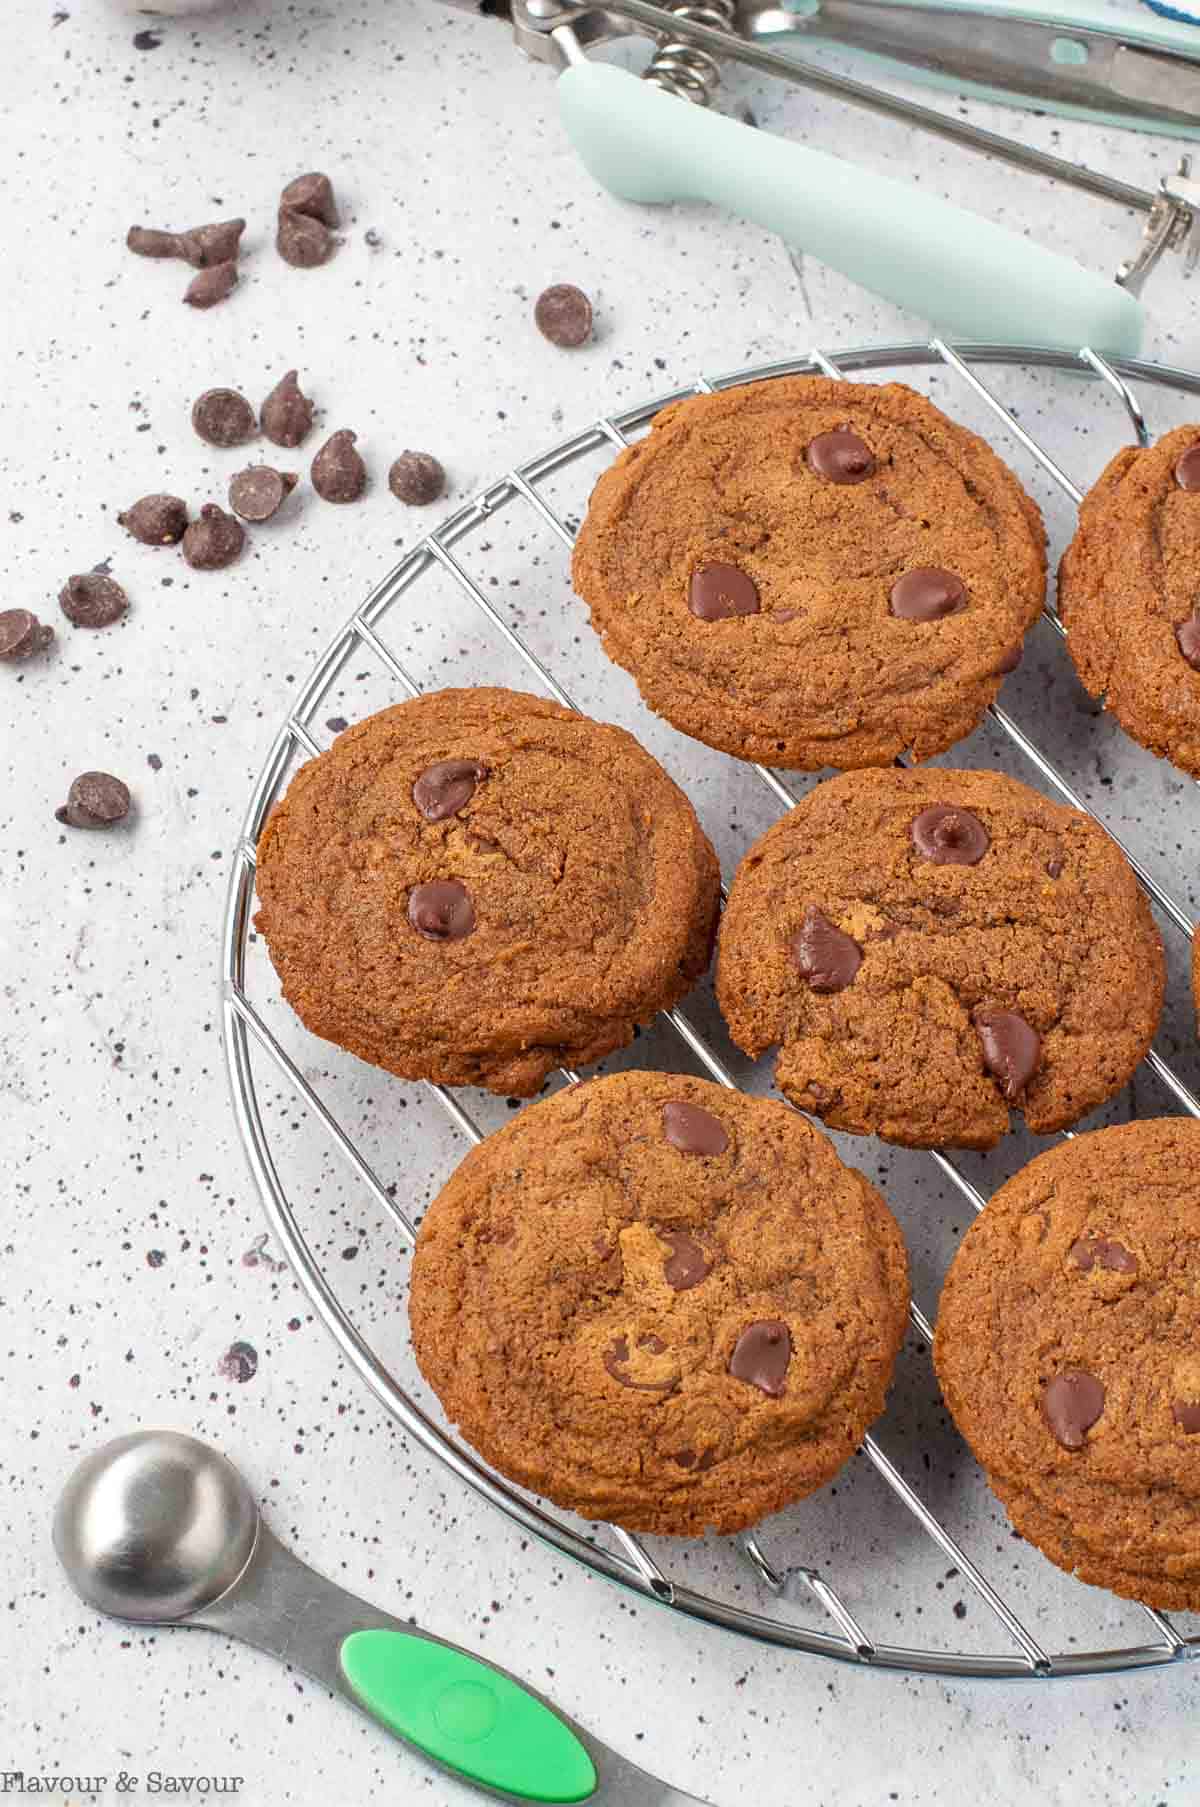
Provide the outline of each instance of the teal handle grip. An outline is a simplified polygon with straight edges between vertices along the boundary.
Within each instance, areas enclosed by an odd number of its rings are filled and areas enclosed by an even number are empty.
[[[585,1801],[598,1787],[597,1773],[589,1753],[570,1727],[544,1702],[500,1670],[449,1645],[424,1637],[383,1628],[352,1632],[339,1646],[339,1669],[354,1700],[391,1731],[473,1782],[539,1803],[575,1803]]]
[[[883,297],[963,339],[1097,349],[1118,356],[1136,355],[1142,339],[1142,309],[1130,292],[952,203],[684,102],[614,66],[583,62],[568,67],[558,82],[561,115],[570,139],[591,175],[613,194],[631,201],[706,200],[749,218]]]

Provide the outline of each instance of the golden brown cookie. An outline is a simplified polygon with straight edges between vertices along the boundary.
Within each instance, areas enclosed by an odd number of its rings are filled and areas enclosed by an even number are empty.
[[[1200,1293],[1196,1281],[1200,1233],[1200,1122],[1179,1118],[1136,1122],[1080,1136],[1038,1156],[997,1192],[965,1236],[943,1286],[935,1346],[937,1373],[952,1415],[1020,1532],[1060,1566],[1091,1582],[1159,1607],[1200,1610]]]
[[[1045,600],[1045,538],[1038,508],[988,445],[909,388],[794,377],[748,384],[673,404],[656,415],[650,435],[621,454],[596,485],[574,556],[573,578],[610,657],[634,676],[647,703],[688,734],[739,757],[797,769],[885,765],[907,750],[922,759],[970,734],[1020,655],[1022,640]]]
[[[1038,1134],[1071,1125],[1126,1084],[1153,1038],[1164,994],[1164,958],[1156,925],[1127,861],[1096,822],[998,773],[940,769],[855,772],[819,784],[749,850],[735,876],[720,932],[717,997],[734,1040],[751,1057],[780,1042],[777,1081],[786,1096],[833,1127],[912,1146],[992,1147],[1007,1130],[1013,1107]]]
[[[828,1140],[789,1108],[692,1078],[632,1071],[592,1081],[537,1102],[469,1154],[428,1210],[419,1233],[409,1297],[413,1342],[419,1365],[451,1418],[488,1462],[515,1481],[585,1516],[651,1532],[686,1535],[739,1529],[815,1490],[842,1467],[882,1408],[908,1313],[907,1257],[899,1230],[880,1196],[860,1174],[842,1165]]]
[[[1069,649],[1081,681],[1091,694],[1102,699],[1132,739],[1200,778],[1200,424],[1171,431],[1147,449],[1125,447],[1111,461],[1082,504],[1077,531],[1060,564],[1058,598]]]
[[[720,891],[717,860],[685,795],[631,735],[529,694],[485,687],[433,693],[376,714],[341,733],[333,747],[300,769],[267,823],[257,850],[258,927],[267,942],[287,999],[312,1031],[399,1075],[528,1096],[559,1063],[585,1065],[632,1040],[635,1025],[676,1004],[708,966]]]

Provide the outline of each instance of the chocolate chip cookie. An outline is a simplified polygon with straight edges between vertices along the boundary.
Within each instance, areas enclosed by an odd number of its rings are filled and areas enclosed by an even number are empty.
[[[310,1029],[393,1073],[521,1096],[535,1093],[555,1065],[586,1065],[632,1040],[635,1025],[676,1003],[708,966],[718,904],[719,874],[715,856],[686,797],[631,735],[534,696],[485,687],[437,692],[383,711],[341,733],[333,747],[300,769],[267,823],[258,848],[259,929],[267,942],[286,997]]]
[[[633,675],[647,703],[686,733],[738,757],[796,769],[885,765],[907,750],[922,759],[969,735],[996,694],[1044,600],[1045,538],[1039,512],[1015,477],[984,442],[909,388],[796,377],[754,383],[676,403],[658,413],[649,436],[624,452],[597,483],[574,556],[573,577],[609,656]]]
[[[860,772],[821,783],[751,848],[735,876],[721,930],[716,993],[734,1042],[753,1057],[780,1042],[777,1079],[787,1098],[837,1128],[911,1146],[991,1147],[1006,1132],[1013,1107],[1038,1134],[1071,1124],[1124,1086],[1152,1041],[1164,996],[1164,960],[1157,928],[1128,863],[1097,823],[998,773],[937,770]]]
[[[1133,740],[1200,778],[1200,425],[1187,425],[1167,434],[1147,449],[1125,447],[1111,461],[1082,504],[1077,531],[1060,564],[1058,596],[1069,649],[1081,681],[1092,695],[1101,698]]]
[[[936,1369],[950,1410],[1019,1531],[1059,1565],[1085,1580],[1158,1607],[1200,1610],[1200,1298],[1195,1279],[1200,1230],[1200,1124],[1188,1118],[1141,1121],[1080,1136],[1039,1156],[998,1191],[965,1236],[943,1287],[935,1346]]]
[[[413,1341],[420,1367],[450,1416],[486,1460],[515,1481],[581,1514],[643,1531],[684,1535],[737,1530],[813,1491],[839,1471],[882,1408],[909,1307],[907,1259],[900,1231],[879,1194],[859,1173],[842,1165],[827,1138],[785,1106],[677,1075],[632,1071],[588,1082],[539,1101],[470,1153],[428,1210],[419,1233],[409,1298]]]

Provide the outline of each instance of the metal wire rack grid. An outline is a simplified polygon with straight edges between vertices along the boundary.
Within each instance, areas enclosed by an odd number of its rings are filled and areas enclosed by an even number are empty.
[[[634,1535],[609,1526],[616,1548],[606,1548],[513,1489],[433,1419],[400,1387],[345,1311],[303,1232],[276,1166],[258,1095],[250,1051],[256,1045],[315,1119],[380,1211],[412,1246],[416,1228],[280,1043],[246,993],[246,968],[257,838],[297,751],[312,756],[320,751],[306,724],[356,650],[367,648],[406,698],[421,690],[375,631],[391,608],[433,565],[444,569],[556,701],[574,706],[557,679],[503,617],[455,556],[453,546],[513,501],[527,505],[567,549],[574,532],[535,487],[550,474],[603,447],[622,448],[664,405],[738,383],[803,373],[842,379],[849,372],[935,365],[955,374],[1077,506],[1083,493],[978,374],[975,365],[1030,366],[1088,374],[1116,392],[1140,445],[1150,439],[1132,383],[1142,381],[1200,395],[1200,373],[1130,360],[1109,361],[1087,348],[1073,354],[1034,347],[951,345],[936,338],[925,344],[859,348],[832,358],[822,352],[709,378],[604,419],[503,476],[414,547],[374,590],[319,658],[274,742],[248,806],[230,884],[222,941],[225,1045],[237,1122],[273,1229],[318,1314],[350,1364],[404,1429],[480,1495],[558,1551],[684,1614],[773,1645],[882,1668],[993,1679],[1070,1677],[1176,1663],[1200,1653],[1200,1636],[1184,1637],[1164,1614],[1142,1607],[1155,1636],[1144,1644],[1086,1652],[1045,1650],[869,1433],[861,1448],[874,1470],[973,1590],[1016,1648],[987,1656],[874,1642],[830,1583],[812,1568],[791,1566],[781,1575],[753,1533],[740,1539],[741,1553],[759,1581],[778,1596],[792,1576],[829,1617],[830,1631],[767,1617],[672,1581]],[[988,714],[1054,792],[1076,808],[1088,808],[1013,719],[994,704]],[[715,1082],[736,1088],[725,1064],[678,1008],[666,1019]],[[1172,926],[1190,937],[1192,920],[1127,847],[1122,848],[1148,895]],[[1183,1110],[1200,1119],[1200,1101],[1152,1048],[1145,1062]],[[473,1145],[484,1136],[455,1092],[429,1085],[457,1130]],[[928,1156],[976,1213],[987,1201],[946,1155],[934,1149]],[[798,800],[774,770],[755,764],[753,771],[785,811]],[[934,1329],[915,1302],[911,1322],[928,1348]],[[1065,630],[1049,605],[1043,615],[1060,634]]]

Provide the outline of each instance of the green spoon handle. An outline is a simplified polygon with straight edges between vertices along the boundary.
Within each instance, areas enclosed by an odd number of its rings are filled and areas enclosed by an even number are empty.
[[[589,1802],[596,1807],[704,1807],[623,1759],[506,1670],[382,1613],[308,1568],[260,1525],[257,1545],[247,1567],[233,1589],[190,1621],[236,1636],[316,1678],[441,1768],[482,1790],[507,1801],[563,1804]]]

